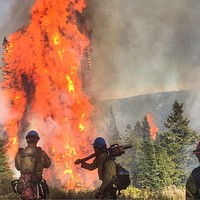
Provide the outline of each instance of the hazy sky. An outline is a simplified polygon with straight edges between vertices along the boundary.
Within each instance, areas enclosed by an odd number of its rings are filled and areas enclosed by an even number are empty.
[[[146,93],[194,88],[199,85],[200,63],[200,1],[196,0],[178,0],[174,1],[164,0],[102,0],[97,3],[90,1],[95,10],[93,17],[91,20],[93,28],[92,55],[92,59],[95,71],[95,86],[97,92],[106,96],[106,97],[113,96],[117,97],[134,95]]]
[[[92,86],[94,94],[98,97],[108,99],[118,97],[122,97],[154,92],[167,91],[194,88],[198,86],[199,82],[200,66],[199,68],[200,58],[200,0],[175,0],[177,1],[162,0],[88,0],[88,13],[92,9],[93,16],[88,19],[89,25],[93,32],[91,43],[91,57],[93,69],[93,77]],[[29,17],[29,9],[35,0],[0,0],[0,40],[2,41],[4,36],[8,36],[22,26],[28,23]],[[2,46],[0,47],[0,53],[2,53]]]

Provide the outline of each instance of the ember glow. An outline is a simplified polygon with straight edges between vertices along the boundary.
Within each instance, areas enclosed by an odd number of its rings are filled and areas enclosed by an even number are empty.
[[[147,116],[147,120],[149,124],[150,128],[151,136],[153,140],[155,140],[157,132],[159,131],[159,128],[156,126],[152,113],[149,113],[145,116]]]
[[[77,184],[91,187],[94,180],[94,174],[90,172],[87,178],[87,172],[74,165],[75,160],[89,154],[93,151],[91,145],[95,136],[95,128],[92,124],[91,117],[94,113],[93,106],[90,104],[89,99],[82,91],[82,83],[79,76],[81,65],[85,49],[89,47],[89,40],[78,28],[76,18],[76,12],[81,13],[86,5],[84,0],[74,1],[76,0],[37,0],[33,6],[31,12],[32,16],[29,26],[9,36],[8,40],[4,40],[4,47],[3,60],[5,64],[2,68],[4,80],[1,84],[3,90],[10,101],[10,110],[12,114],[8,120],[4,123],[4,130],[9,134],[9,145],[8,154],[12,161],[18,148],[24,140],[24,137],[28,130],[33,129],[39,132],[41,138],[39,144],[50,156],[52,160],[52,164],[51,169],[47,172],[46,177],[51,185],[59,183],[68,189],[75,189]]]

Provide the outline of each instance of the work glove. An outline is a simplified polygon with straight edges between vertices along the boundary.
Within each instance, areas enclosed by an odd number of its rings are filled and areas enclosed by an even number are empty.
[[[75,165],[83,163],[82,162],[82,160],[80,159],[76,159],[74,163]]]
[[[95,194],[95,199],[104,199],[104,195],[102,193],[98,192]]]

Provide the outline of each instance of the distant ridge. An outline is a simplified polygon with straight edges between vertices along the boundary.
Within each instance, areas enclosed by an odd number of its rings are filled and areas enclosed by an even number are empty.
[[[161,92],[157,93],[140,95],[136,96],[118,99],[115,99],[103,101],[101,107],[106,118],[108,122],[109,118],[109,114],[110,106],[112,106],[115,117],[118,130],[122,133],[124,132],[125,128],[128,123],[133,127],[137,121],[142,121],[147,113],[152,113],[153,116],[156,124],[160,131],[163,131],[165,127],[164,128],[164,123],[166,120],[168,116],[172,111],[172,106],[175,100],[176,100],[180,103],[186,104],[184,103],[191,94],[193,92],[189,90],[183,90],[181,91]]]

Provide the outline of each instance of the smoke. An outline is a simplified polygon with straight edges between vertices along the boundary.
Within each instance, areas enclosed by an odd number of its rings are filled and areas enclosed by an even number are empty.
[[[93,9],[93,15],[90,19],[90,24],[93,30],[91,42],[92,48],[91,56],[93,67],[93,91],[98,97],[109,99],[148,93],[166,91],[171,91],[185,89],[192,89],[200,82],[198,81],[200,54],[200,30],[199,21],[200,15],[199,11],[200,7],[200,2],[196,0],[189,1],[185,0],[169,1],[165,0],[161,1],[154,0],[150,1],[146,0],[108,0],[94,1],[88,0],[88,10]]]
[[[0,108],[1,112],[0,117],[0,124],[4,124],[11,114],[9,108],[8,110],[8,106],[7,102],[8,104],[8,98],[7,100],[6,96],[3,91],[0,90],[0,100],[1,98],[0,104]]]
[[[200,99],[200,92],[199,90],[196,90],[192,91],[192,92],[190,96],[187,100],[186,104],[186,108],[188,111],[189,118],[190,120],[190,124],[193,129],[199,132],[200,132],[200,122],[199,124],[200,118],[200,103],[199,105]]]

